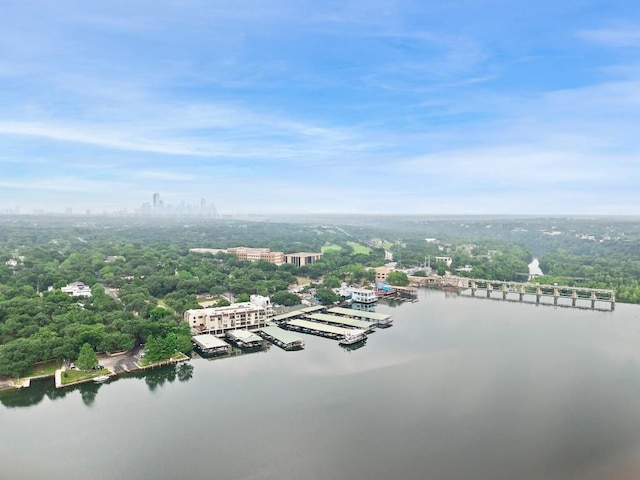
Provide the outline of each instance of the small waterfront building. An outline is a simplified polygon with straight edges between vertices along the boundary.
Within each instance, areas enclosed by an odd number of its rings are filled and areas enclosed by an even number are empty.
[[[187,310],[184,314],[184,319],[193,331],[199,334],[208,333],[218,336],[224,335],[226,331],[239,329],[254,330],[266,326],[267,322],[275,315],[269,298],[258,295],[252,295],[249,302],[234,303],[229,306]]]
[[[359,303],[373,303],[377,301],[377,297],[376,292],[372,290],[362,289],[352,289],[351,294],[351,301]]]

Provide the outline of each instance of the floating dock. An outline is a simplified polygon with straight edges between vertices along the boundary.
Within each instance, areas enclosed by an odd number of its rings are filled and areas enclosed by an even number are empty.
[[[339,307],[335,307],[328,310],[327,313],[358,319],[372,323],[373,323],[379,326],[389,326],[392,322],[392,316],[387,314],[378,313]]]
[[[342,316],[327,314],[317,313],[306,316],[308,319],[322,323],[344,327],[362,330],[368,333],[372,331],[375,326],[374,323],[362,320]]]
[[[226,333],[227,337],[228,338],[239,347],[243,349],[258,349],[263,347],[264,345],[263,339],[259,336],[247,330],[231,330]]]
[[[212,334],[204,334],[200,335],[192,336],[192,342],[197,350],[206,355],[221,355],[228,354],[230,350],[230,345]]]
[[[353,329],[334,326],[302,319],[293,319],[295,320],[290,320],[284,324],[291,330],[303,332],[339,340],[345,337],[346,332],[350,331]]]
[[[258,332],[262,337],[287,351],[303,349],[305,345],[303,339],[288,331],[275,326],[268,326],[260,329]]]

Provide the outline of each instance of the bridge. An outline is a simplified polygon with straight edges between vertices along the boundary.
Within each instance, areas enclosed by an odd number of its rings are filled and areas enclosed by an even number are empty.
[[[461,277],[448,279],[460,292],[470,289],[471,296],[476,296],[477,290],[486,291],[486,298],[495,298],[496,293],[501,294],[503,300],[507,300],[509,293],[516,294],[519,301],[524,301],[525,295],[535,295],[535,303],[540,304],[542,297],[553,297],[553,304],[557,306],[560,298],[571,298],[571,306],[576,308],[578,299],[590,301],[591,309],[595,309],[597,301],[609,303],[612,312],[615,308],[616,299],[614,290],[570,286],[548,285],[532,283],[479,279],[473,279]]]
[[[507,295],[511,292],[517,294],[520,302],[524,301],[525,294],[535,295],[537,304],[542,297],[553,297],[553,304],[558,306],[558,299],[563,298],[570,298],[572,307],[576,306],[578,299],[591,300],[591,308],[595,310],[597,301],[606,302],[611,303],[611,311],[615,310],[616,302],[616,293],[612,290],[600,288],[573,287],[562,285],[544,285],[535,283],[508,282],[497,280],[487,280],[476,278],[458,278],[458,289],[463,291],[471,288],[471,296],[475,296],[478,290],[485,290],[487,298],[492,298],[494,292],[498,292],[502,294],[502,299],[506,301]]]

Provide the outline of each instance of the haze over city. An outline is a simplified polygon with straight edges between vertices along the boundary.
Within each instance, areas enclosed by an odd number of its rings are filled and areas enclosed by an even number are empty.
[[[422,2],[404,1],[278,2],[171,2],[161,2],[14,2],[4,6],[0,26],[0,107],[0,212],[19,207],[24,214],[36,209],[64,212],[134,210],[160,191],[168,204],[213,202],[222,213],[320,212],[486,214],[639,214],[638,107],[638,3],[627,1],[591,2]]]

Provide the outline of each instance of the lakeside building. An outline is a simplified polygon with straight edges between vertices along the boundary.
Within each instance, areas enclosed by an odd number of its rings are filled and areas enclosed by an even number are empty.
[[[292,264],[298,267],[316,263],[322,258],[322,253],[304,252],[297,253],[285,254],[285,262],[288,264]]]
[[[359,303],[363,303],[367,304],[369,303],[373,303],[377,301],[377,296],[376,292],[372,290],[362,289],[354,289],[351,294],[351,298],[353,302]]]
[[[269,298],[258,295],[252,295],[249,302],[234,303],[229,306],[187,310],[184,314],[184,319],[195,334],[210,333],[217,336],[222,336],[228,331],[241,329],[252,330],[265,327],[267,323],[274,315],[273,307]]]
[[[72,297],[92,297],[91,288],[88,286],[81,282],[74,282],[69,284],[68,283],[65,287],[61,287],[61,291],[67,294]]]
[[[226,250],[227,253],[235,255],[240,261],[251,261],[264,260],[277,265],[285,264],[285,256],[283,252],[273,252],[268,248],[233,247]]]
[[[376,267],[375,270],[375,281],[378,282],[386,282],[388,276],[390,272],[394,270],[393,268],[383,266],[381,267]]]

